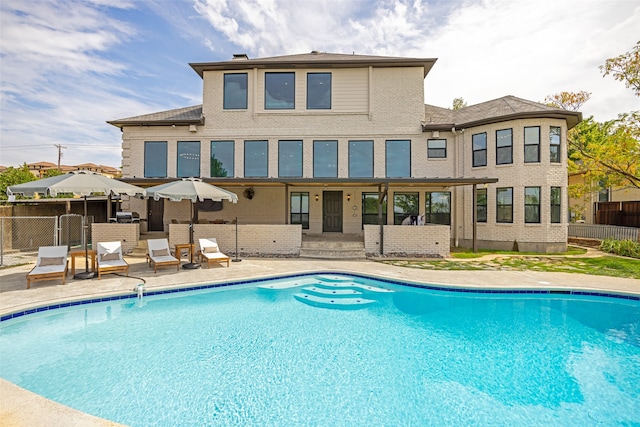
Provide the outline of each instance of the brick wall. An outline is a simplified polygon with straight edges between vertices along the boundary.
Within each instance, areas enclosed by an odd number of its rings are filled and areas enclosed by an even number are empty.
[[[384,246],[383,251],[384,255],[415,256],[438,257],[448,257],[450,253],[450,226],[440,225],[410,226],[401,226],[387,225],[383,226],[384,240]],[[369,255],[380,255],[380,227],[377,225],[365,225],[365,252]]]
[[[122,249],[124,254],[131,252],[138,244],[138,238],[140,234],[140,224],[101,223],[93,223],[91,231],[92,233],[92,248],[96,250],[98,242],[121,241],[122,243]]]

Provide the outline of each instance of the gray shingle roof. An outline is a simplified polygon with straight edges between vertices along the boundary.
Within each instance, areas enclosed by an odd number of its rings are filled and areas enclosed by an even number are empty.
[[[178,125],[195,124],[204,124],[204,119],[202,115],[202,105],[198,105],[194,106],[170,110],[143,115],[120,119],[109,121],[107,123],[120,127],[124,125],[169,125],[174,124]]]

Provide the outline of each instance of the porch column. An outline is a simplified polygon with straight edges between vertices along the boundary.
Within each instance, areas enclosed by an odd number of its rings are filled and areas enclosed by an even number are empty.
[[[285,183],[285,190],[284,194],[285,200],[284,207],[285,205],[285,211],[284,213],[285,217],[284,224],[288,225],[290,216],[288,214],[289,210],[289,206],[288,187],[289,187],[288,183]]]

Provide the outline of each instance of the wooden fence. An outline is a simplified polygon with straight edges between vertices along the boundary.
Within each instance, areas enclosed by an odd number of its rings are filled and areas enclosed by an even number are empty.
[[[595,224],[624,226],[627,227],[636,227],[640,228],[640,201],[625,201],[623,202],[599,202],[595,203]]]

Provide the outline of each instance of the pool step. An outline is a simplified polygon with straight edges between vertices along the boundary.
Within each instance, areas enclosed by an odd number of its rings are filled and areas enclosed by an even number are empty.
[[[301,289],[304,293],[316,296],[331,298],[339,298],[358,297],[364,294],[358,290],[351,288],[330,288],[319,286],[315,286],[313,287],[308,287]]]
[[[350,310],[362,309],[372,304],[376,303],[376,301],[358,297],[338,297],[336,298],[319,296],[305,293],[294,294],[294,298],[299,301],[308,305],[316,307],[333,309]]]
[[[386,293],[393,292],[393,290],[356,283],[352,281],[346,282],[318,282],[314,283],[315,288],[331,289],[333,290],[338,289],[342,290],[346,289],[357,290],[363,292],[382,293]]]

